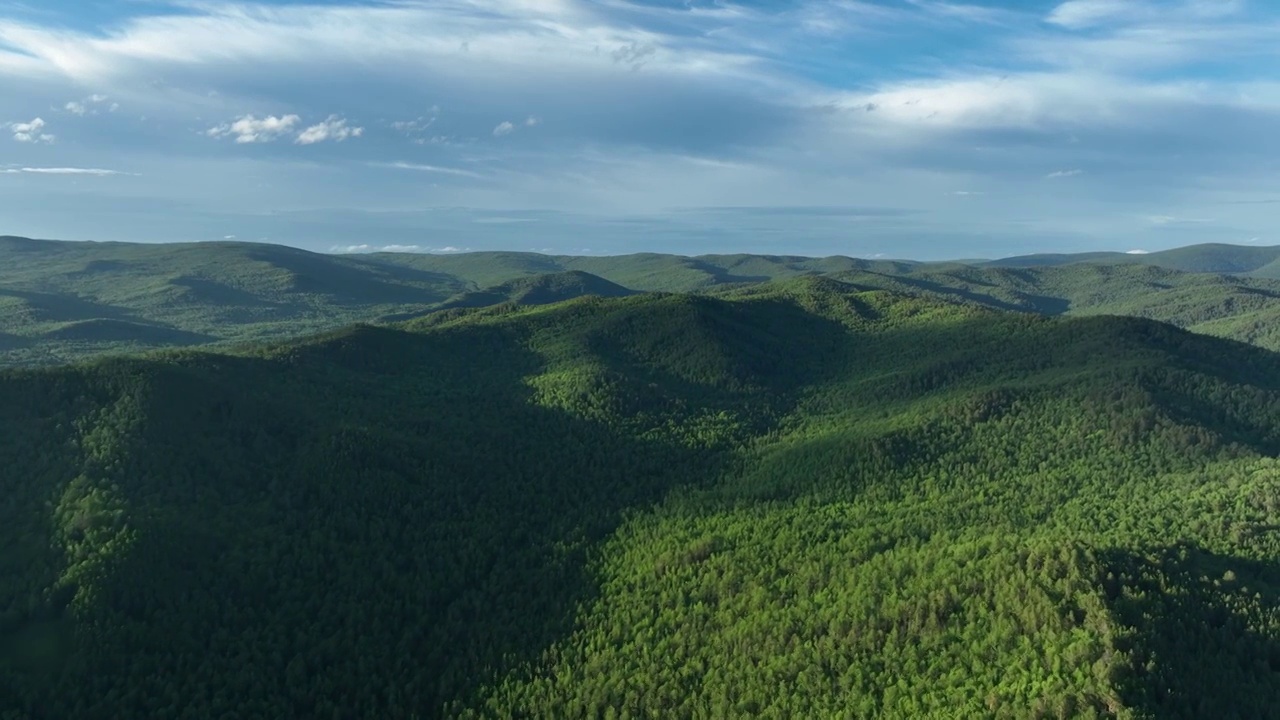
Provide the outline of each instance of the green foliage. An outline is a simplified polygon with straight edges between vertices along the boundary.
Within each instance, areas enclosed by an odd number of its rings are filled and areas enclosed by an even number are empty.
[[[0,712],[15,718],[212,717],[1267,717],[1280,699],[1280,358],[1269,352],[1130,317],[1048,318],[802,275],[783,283],[737,287],[720,297],[668,294],[447,310],[395,327],[355,326],[308,339],[220,354],[181,351],[0,375]]]

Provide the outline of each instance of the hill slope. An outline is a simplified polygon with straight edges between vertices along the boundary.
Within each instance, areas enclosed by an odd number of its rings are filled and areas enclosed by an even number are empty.
[[[279,246],[242,243],[167,244],[75,243],[0,237],[0,332],[40,339],[38,358],[68,359],[96,353],[163,346],[177,342],[185,344],[295,336],[371,318],[397,310],[424,309],[466,288],[454,278],[406,268],[397,268]],[[92,345],[59,342],[63,324],[111,321],[172,330],[158,342],[147,341],[144,334],[95,333]],[[38,359],[19,353],[10,359],[19,362]]]
[[[1274,279],[1280,276],[1280,246],[1244,246],[1212,243],[1196,245],[1149,253],[1096,252],[1072,254],[1043,254],[1014,257],[980,263],[992,267],[1031,267],[1054,266],[1083,263],[1147,265],[1186,272],[1201,273],[1241,274]]]
[[[817,277],[722,296],[654,295],[436,313],[398,328],[361,327],[233,356],[184,352],[0,375],[0,602],[0,703],[14,717],[424,717],[731,716],[1260,717],[1280,700],[1280,431],[1280,357],[1137,318],[1048,319],[868,290]]]
[[[1043,314],[1125,314],[1166,321],[1194,330],[1280,350],[1280,280],[1216,273],[1192,273],[1156,266],[1161,263],[1188,268],[1219,267],[1235,271],[1266,261],[1271,248],[1200,246],[1142,256],[1108,255],[1108,264],[1078,263],[1083,256],[1063,256],[1063,264],[1046,266],[1027,261],[1025,267],[759,255],[574,257],[501,252],[448,255],[380,254],[361,256],[323,255],[286,247],[240,243],[156,245],[72,243],[0,238],[0,333],[15,340],[0,344],[0,365],[47,364],[101,354],[173,346],[255,341],[296,337],[357,322],[402,320],[440,310],[505,303],[543,304],[591,294],[610,297],[643,291],[715,293],[764,282],[821,276],[843,279],[861,287]]]
[[[1280,283],[1263,279],[1204,273],[1189,273],[1152,266],[1077,264],[1068,266],[1015,268],[957,266],[949,267],[922,266],[898,275],[861,272],[840,273],[832,276],[863,287],[918,295],[953,302],[977,304],[993,308],[1051,315],[1122,315],[1154,319],[1206,334],[1242,341],[1280,351]]]
[[[614,297],[623,297],[634,293],[626,288],[594,275],[580,271],[566,271],[557,273],[550,273],[512,280],[484,290],[465,293],[440,303],[436,309],[485,307],[505,303],[512,303],[520,305],[544,305],[585,296]]]

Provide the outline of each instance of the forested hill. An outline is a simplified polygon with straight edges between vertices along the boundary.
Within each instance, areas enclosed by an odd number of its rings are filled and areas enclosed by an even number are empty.
[[[1098,264],[1123,264],[1146,265],[1187,272],[1206,273],[1239,274],[1274,279],[1280,278],[1280,246],[1246,246],[1213,243],[1196,245],[1149,253],[1096,252],[1073,254],[1042,254],[1014,257],[978,263],[995,267],[1032,267],[1087,263]]]
[[[980,717],[1267,718],[1280,700],[1280,355],[1133,317],[1050,318],[868,289],[826,278],[805,278],[712,296],[665,294],[446,311],[393,327],[365,326],[226,356],[185,351],[0,375],[0,715],[4,718],[834,717]]]
[[[587,295],[610,297],[653,291],[714,293],[767,282],[817,276],[845,280],[861,287],[1040,314],[1125,314],[1171,322],[1196,331],[1280,350],[1280,280],[1243,274],[1273,275],[1264,263],[1275,248],[1200,245],[1151,255],[1059,256],[970,264],[750,255],[682,256],[645,254],[610,257],[577,257],[514,253],[324,255],[282,246],[230,242],[189,244],[74,243],[0,237],[0,366],[53,364],[100,355],[172,347],[267,341],[303,336],[359,322],[397,321],[451,308],[502,304],[539,305]]]

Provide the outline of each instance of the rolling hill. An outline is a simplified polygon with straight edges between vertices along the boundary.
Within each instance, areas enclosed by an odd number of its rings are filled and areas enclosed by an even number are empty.
[[[1043,254],[1014,257],[979,263],[991,267],[1040,267],[1087,263],[1147,265],[1186,272],[1201,273],[1238,274],[1273,279],[1280,278],[1280,246],[1246,246],[1213,243],[1196,245],[1149,253],[1096,252],[1073,254]]]
[[[696,292],[716,294],[760,283],[817,276],[837,278],[864,287],[1001,309],[1052,315],[1123,314],[1165,321],[1196,331],[1280,350],[1280,280],[1238,273],[1267,274],[1268,247],[1198,246],[1149,255],[1073,256],[968,264],[751,255],[683,256],[648,254],[608,257],[577,257],[497,252],[444,255],[390,254],[334,257],[281,246],[232,243],[155,245],[59,242],[0,237],[0,333],[12,339],[0,344],[1,365],[40,365],[99,355],[185,345],[223,345],[298,337],[359,322],[393,322],[444,310],[504,303],[543,304],[586,295],[613,297],[636,292]]]
[[[483,307],[505,303],[521,305],[544,305],[590,295],[601,297],[623,297],[635,293],[631,290],[589,273],[577,270],[531,276],[509,281],[487,289],[460,294],[439,304],[436,309],[466,308]]]
[[[0,371],[0,703],[6,718],[243,717],[1266,717],[1280,701],[1280,355],[1136,317],[1053,318],[868,287],[827,277],[801,277],[708,295],[664,293],[452,310],[385,327],[364,326],[223,354],[178,350],[63,367]]]

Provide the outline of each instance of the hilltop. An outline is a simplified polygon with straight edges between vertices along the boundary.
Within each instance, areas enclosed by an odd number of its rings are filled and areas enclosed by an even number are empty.
[[[1097,252],[1073,254],[1040,254],[1014,257],[977,263],[993,267],[1037,267],[1087,263],[1147,265],[1186,272],[1234,274],[1273,279],[1280,278],[1280,246],[1245,246],[1211,243],[1154,252]]]
[[[1053,318],[864,287],[826,277],[804,277],[706,295],[664,293],[452,310],[385,327],[362,326],[221,355],[183,350],[55,368],[0,372],[0,563],[0,696],[11,717],[428,717],[727,716],[1262,717],[1280,700],[1280,468],[1279,464],[1280,355],[1136,317]]]

